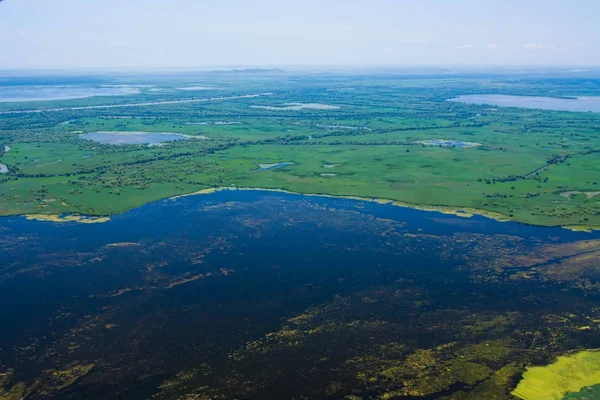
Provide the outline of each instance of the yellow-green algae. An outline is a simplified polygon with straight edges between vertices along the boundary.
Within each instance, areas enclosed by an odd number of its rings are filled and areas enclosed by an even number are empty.
[[[569,225],[565,226],[562,226],[562,228],[570,230],[574,232],[583,232],[590,233],[596,230],[600,230],[600,226],[596,226],[578,225]]]
[[[46,370],[28,387],[25,382],[12,382],[14,370],[10,369],[4,373],[0,373],[0,400],[22,400],[28,398],[34,394],[47,397],[69,387],[75,383],[81,378],[89,374],[94,366],[94,364],[75,364],[65,369],[59,370]]]
[[[102,223],[107,222],[111,219],[108,217],[100,217],[77,215],[63,215],[41,214],[29,214],[24,216],[29,220],[47,221],[59,223],[73,222],[89,224],[94,223]]]
[[[574,354],[558,357],[555,362],[547,366],[533,367],[529,367],[523,375],[522,379],[512,394],[517,397],[524,400],[559,400],[569,393],[577,392],[585,387],[594,385],[600,383],[600,350],[586,350]]]

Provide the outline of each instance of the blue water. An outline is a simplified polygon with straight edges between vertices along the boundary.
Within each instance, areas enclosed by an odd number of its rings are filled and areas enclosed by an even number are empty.
[[[490,95],[466,95],[451,99],[449,101],[461,102],[469,104],[490,105],[502,107],[515,107],[535,109],[565,111],[582,112],[600,112],[600,97],[579,97],[575,99],[534,96]]]
[[[477,269],[510,247],[521,246],[518,256],[526,257],[529,248],[600,238],[600,232],[587,233],[495,221],[482,217],[465,218],[371,202],[260,191],[224,191],[211,194],[161,200],[112,217],[108,223],[89,224],[30,221],[18,216],[0,218],[0,326],[0,364],[15,369],[18,379],[32,383],[44,370],[65,369],[74,364],[93,363],[95,368],[85,377],[49,398],[146,399],[157,393],[165,380],[187,371],[202,370],[198,379],[185,384],[190,391],[209,386],[220,398],[283,399],[292,393],[309,398],[342,398],[352,393],[368,398],[371,389],[358,385],[350,359],[363,358],[389,363],[386,358],[399,356],[377,350],[394,343],[409,352],[454,343],[460,346],[507,337],[521,347],[522,332],[539,331],[542,338],[557,330],[543,316],[566,313],[588,315],[600,299],[594,292],[536,279],[513,279],[515,275]],[[314,330],[292,347],[279,346],[277,336],[270,336],[296,316],[315,315]],[[562,349],[600,345],[594,330],[563,334],[556,343]],[[512,324],[467,336],[464,330],[478,318],[488,320],[504,315],[521,316]],[[333,379],[342,391],[329,397],[320,396]],[[526,365],[530,352],[519,352],[508,361]],[[493,370],[504,365],[495,361],[488,364]],[[548,358],[558,350],[548,345]],[[259,347],[247,344],[261,339]],[[458,384],[457,390],[471,390]]]
[[[157,144],[171,141],[188,140],[188,137],[180,134],[163,132],[92,132],[94,133],[79,134],[79,139],[91,140],[99,143],[115,145],[132,144]]]
[[[61,100],[75,99],[99,96],[119,96],[139,93],[139,89],[135,87],[121,86],[98,86],[94,87],[82,86],[72,86],[47,85],[43,86],[28,86],[0,87],[0,102],[19,102],[38,101]]]
[[[261,167],[262,164],[259,165],[259,170],[264,171],[266,171],[280,168],[291,165],[294,165],[294,163],[288,162],[282,162],[284,163],[279,163],[265,167]]]

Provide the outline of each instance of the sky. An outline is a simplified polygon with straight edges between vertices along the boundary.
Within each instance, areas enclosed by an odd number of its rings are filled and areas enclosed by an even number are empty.
[[[464,65],[499,66],[549,65],[600,66],[600,1],[595,0],[243,0],[1,0],[0,5],[0,69],[153,68],[225,66],[345,65],[366,66],[402,65],[407,66],[441,66]]]

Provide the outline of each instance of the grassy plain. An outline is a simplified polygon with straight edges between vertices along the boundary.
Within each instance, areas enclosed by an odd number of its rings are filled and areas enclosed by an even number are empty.
[[[600,190],[600,114],[533,110],[459,104],[445,101],[458,95],[478,93],[537,95],[599,95],[600,85],[595,80],[519,79],[507,76],[481,77],[434,77],[372,76],[300,77],[291,75],[255,77],[216,76],[208,74],[204,79],[181,77],[149,82],[163,91],[142,88],[140,94],[110,98],[101,97],[75,100],[0,104],[0,150],[4,144],[12,148],[0,158],[10,171],[0,176],[0,215],[76,213],[106,215],[121,212],[154,200],[214,187],[256,187],[299,192],[387,199],[425,206],[464,207],[502,214],[519,222],[548,226],[567,225],[600,226],[600,196],[585,195]],[[119,146],[105,145],[78,139],[80,132],[127,131],[169,132],[208,136],[208,140],[171,142],[160,146],[132,145]],[[269,92],[265,97],[103,109],[84,109],[18,114],[10,111],[204,98],[242,95]],[[435,139],[457,140],[482,143],[479,148],[429,147],[414,142]],[[270,107],[292,102],[332,105],[339,109],[271,110],[252,106]],[[193,81],[214,85],[219,90],[197,92],[174,90]],[[293,165],[267,171],[258,171],[258,165],[292,161]],[[565,192],[582,192],[578,195],[564,196]]]
[[[569,393],[576,393],[586,387],[598,384],[600,381],[600,354],[596,351],[583,351],[575,354],[559,357],[555,363],[542,367],[531,367],[524,373],[523,378],[513,393],[516,397],[524,400],[547,399],[552,399],[561,400]]]

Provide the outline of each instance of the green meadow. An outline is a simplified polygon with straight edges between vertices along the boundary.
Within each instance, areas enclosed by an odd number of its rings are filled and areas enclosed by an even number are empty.
[[[212,75],[206,80],[219,90],[196,92],[173,89],[186,85],[185,77],[150,83],[161,90],[141,89],[139,94],[60,101],[0,103],[0,162],[8,167],[8,173],[0,175],[0,215],[77,213],[96,215],[116,214],[152,201],[215,187],[246,187],[288,190],[292,192],[387,199],[420,206],[465,208],[501,214],[518,222],[549,226],[600,226],[600,147],[600,113],[549,111],[447,102],[458,95],[486,93],[571,96],[600,94],[600,88],[589,82],[549,79],[516,80],[510,77],[410,78],[399,76],[349,76],[325,77],[271,76],[236,78]],[[150,145],[144,144],[109,145],[78,138],[80,133],[99,132],[168,132],[186,134],[191,139]],[[267,92],[262,97],[159,104],[165,102],[250,95]],[[153,103],[134,107],[77,108],[137,103]],[[312,105],[301,109],[278,109],[289,102]],[[259,164],[293,163],[263,171]],[[435,146],[423,144],[441,139],[455,145]],[[476,143],[474,147],[462,147],[462,143]],[[63,110],[22,113],[58,108]],[[8,152],[1,152],[4,145],[11,147]]]

